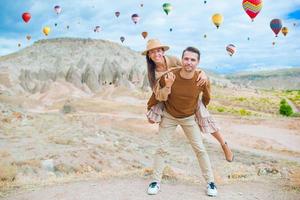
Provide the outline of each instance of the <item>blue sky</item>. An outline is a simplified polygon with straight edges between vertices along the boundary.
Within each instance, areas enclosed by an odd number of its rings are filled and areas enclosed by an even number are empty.
[[[172,48],[166,53],[179,56],[185,47],[192,46],[199,48],[202,54],[200,66],[206,68],[225,73],[247,70],[255,70],[300,67],[300,0],[264,0],[262,10],[252,23],[241,6],[242,0],[207,0],[206,5],[203,0],[171,0],[167,1],[157,0],[64,0],[29,0],[23,1],[0,0],[1,4],[0,21],[0,55],[5,55],[19,50],[30,45],[37,40],[48,38],[65,37],[74,37],[100,39],[104,39],[116,42],[138,51],[144,50],[148,38],[157,38]],[[276,39],[269,25],[272,18],[279,18],[283,20],[283,25],[289,27],[289,33],[285,38],[281,33]],[[215,13],[221,13],[225,20],[218,30],[211,22],[211,16]],[[229,44],[233,44],[238,48],[233,57],[228,56],[225,47]],[[162,3],[171,3],[174,9],[167,16],[162,9]],[[21,17],[22,13],[27,11],[31,13],[32,18],[28,24],[24,23]],[[133,13],[139,14],[141,19],[136,25],[130,20]],[[50,26],[52,30],[49,36],[44,36],[41,29],[45,26]],[[59,5],[63,8],[61,14],[57,15],[53,9],[55,5]],[[149,34],[147,40],[143,39],[140,34],[146,30]],[[103,29],[98,33],[94,33],[93,28],[98,25]],[[120,11],[120,18],[115,18],[114,11]],[[122,35],[127,39],[122,44],[119,39]],[[28,42],[25,35],[31,35],[32,39]],[[208,35],[205,39],[203,34]],[[53,25],[57,23],[57,28]],[[172,28],[172,33],[168,30]],[[274,47],[271,42],[275,42]],[[22,46],[18,47],[19,42]],[[140,6],[141,2],[144,6]]]

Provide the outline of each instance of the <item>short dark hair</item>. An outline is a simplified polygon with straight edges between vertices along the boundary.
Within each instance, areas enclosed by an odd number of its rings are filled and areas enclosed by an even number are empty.
[[[183,51],[182,55],[182,59],[183,57],[185,52],[187,51],[195,53],[198,55],[198,60],[200,60],[200,54],[201,56],[199,49],[198,49],[194,47],[188,47]]]

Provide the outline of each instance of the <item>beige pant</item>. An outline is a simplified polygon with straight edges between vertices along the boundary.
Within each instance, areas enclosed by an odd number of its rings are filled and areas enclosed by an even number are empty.
[[[153,176],[154,180],[160,182],[162,177],[162,173],[165,166],[164,164],[165,158],[167,154],[167,149],[169,145],[169,139],[172,134],[174,134],[177,127],[179,125],[181,126],[193,149],[196,154],[202,173],[204,177],[207,182],[214,182],[214,178],[212,170],[210,161],[204,145],[202,136],[198,126],[195,121],[195,116],[193,115],[189,117],[185,118],[175,118],[169,114],[165,110],[163,114],[162,120],[159,126],[159,144],[155,154],[154,165],[154,172]]]

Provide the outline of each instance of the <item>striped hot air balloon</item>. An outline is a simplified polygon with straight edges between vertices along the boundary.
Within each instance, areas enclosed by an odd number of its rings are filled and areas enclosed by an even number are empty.
[[[262,0],[243,0],[242,5],[244,9],[247,14],[252,20],[253,22],[254,20],[254,18],[258,15],[262,8]]]
[[[279,19],[273,19],[272,21],[271,19],[270,26],[271,28],[273,32],[274,32],[276,37],[277,37],[279,32],[281,31],[282,27],[282,21]]]
[[[235,45],[231,44],[229,44],[228,46],[227,44],[226,50],[231,57],[236,51],[236,49]]]

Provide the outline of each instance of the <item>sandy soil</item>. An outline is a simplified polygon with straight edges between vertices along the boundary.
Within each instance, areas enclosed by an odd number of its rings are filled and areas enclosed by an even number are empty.
[[[259,199],[286,200],[294,200],[299,199],[299,193],[291,192],[288,194],[279,187],[278,186],[259,182],[241,183],[235,183],[219,187],[219,195],[216,197],[209,197],[205,195],[204,185],[191,185],[179,183],[175,183],[164,184],[158,195],[146,195],[146,189],[148,185],[148,180],[134,178],[130,179],[126,179],[115,179],[79,182],[38,189],[33,189],[33,191],[24,193],[16,194],[9,198],[5,198],[5,200],[36,200],[40,199],[49,200],[93,200],[100,199],[123,200],[145,200],[149,199],[156,200],[172,199],[176,200],[187,199],[191,200],[208,199],[238,200],[243,199],[255,200]]]

